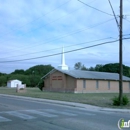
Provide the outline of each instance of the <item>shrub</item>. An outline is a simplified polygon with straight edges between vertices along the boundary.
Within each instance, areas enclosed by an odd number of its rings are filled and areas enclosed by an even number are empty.
[[[125,94],[123,97],[123,105],[127,105],[129,102],[129,100],[127,96]]]
[[[116,95],[113,99],[112,97],[113,105],[115,106],[119,106],[119,99]]]
[[[113,104],[115,106],[119,106],[120,105],[119,98],[120,97],[114,96],[116,97],[112,98]],[[127,105],[129,102],[129,100],[127,96],[125,95],[124,94],[123,99],[122,105]]]

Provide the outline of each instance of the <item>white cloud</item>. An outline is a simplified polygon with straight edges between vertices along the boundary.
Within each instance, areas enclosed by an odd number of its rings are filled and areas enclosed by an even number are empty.
[[[4,0],[0,0],[0,20],[1,18],[0,27],[0,49],[1,47],[0,56],[1,54],[0,61],[7,60],[11,60],[24,59],[33,57],[37,57],[61,52],[61,49],[55,49],[64,46],[97,40],[110,37],[117,38],[119,34],[116,23],[114,17],[98,11],[84,5],[76,0],[52,0],[45,0],[47,1],[39,0]],[[119,48],[118,43],[113,43],[97,47],[66,54],[66,62],[71,68],[76,62],[80,61],[88,67],[93,66],[97,64],[104,64],[112,62],[119,62]],[[50,64],[56,67],[60,64],[60,55],[51,57],[34,60],[19,62],[0,63],[0,72],[5,72],[9,73],[17,69],[26,69],[34,65],[41,64]],[[112,14],[112,12],[108,1],[82,0],[86,3],[105,12]],[[128,53],[130,49],[129,40],[124,40],[124,53],[123,60],[125,64],[130,66],[129,57]],[[84,47],[108,41],[115,39],[105,39],[105,40],[73,46],[65,48],[66,51]],[[126,19],[130,21],[130,17],[128,16],[123,19],[123,34],[129,34],[129,30],[130,22],[126,21]],[[124,15],[130,15],[129,7],[130,3],[124,0],[123,7]],[[116,15],[119,15],[119,1],[111,0]],[[129,38],[129,35],[124,36]],[[52,51],[45,51],[50,50]],[[34,53],[39,52],[41,53]]]

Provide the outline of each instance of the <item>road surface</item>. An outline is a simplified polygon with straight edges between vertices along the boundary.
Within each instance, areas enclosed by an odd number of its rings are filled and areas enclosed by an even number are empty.
[[[32,100],[28,99],[9,97],[5,96],[0,96],[0,130],[119,130],[117,126],[117,123],[120,118],[124,118],[125,120],[129,120],[130,118],[130,114],[128,113],[111,112],[88,109],[86,110],[85,108],[75,107],[57,104],[50,103],[39,101]]]

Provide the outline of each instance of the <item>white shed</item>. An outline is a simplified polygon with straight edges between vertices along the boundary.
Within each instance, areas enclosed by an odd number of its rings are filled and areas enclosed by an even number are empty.
[[[16,79],[14,80],[9,80],[7,83],[7,87],[12,88],[14,88],[18,86],[16,85],[21,85],[22,83],[22,81]]]

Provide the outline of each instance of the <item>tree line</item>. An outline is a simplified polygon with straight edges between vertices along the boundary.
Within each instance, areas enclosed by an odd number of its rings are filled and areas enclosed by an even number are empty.
[[[27,85],[27,87],[34,87],[38,85],[40,86],[38,87],[43,87],[43,80],[41,80],[41,78],[54,68],[50,65],[36,65],[38,66],[34,66],[26,70],[21,69],[19,70],[17,69],[13,72],[9,74],[1,73],[0,74],[0,86],[5,86],[7,85],[7,81],[17,79],[21,81],[22,81],[22,83]],[[76,64],[75,62],[74,69],[78,70],[91,71],[107,72],[114,73],[119,73],[119,63],[111,63],[103,65],[102,64],[98,64],[94,67],[90,67],[88,68],[83,64],[81,62],[77,62]],[[128,76],[126,77],[130,77],[130,67],[123,65],[123,75]]]
[[[111,63],[103,65],[102,64],[98,64],[94,67],[90,67],[88,68],[83,64],[81,62],[77,62],[76,64],[75,62],[74,68],[77,70],[81,70],[92,71],[107,72],[114,73],[118,73],[119,75],[120,72],[119,67],[119,63]],[[130,67],[128,66],[123,65],[123,75],[129,77],[130,77]]]
[[[34,87],[38,85],[39,83],[39,86],[43,86],[43,80],[41,80],[42,77],[54,68],[55,67],[53,67],[50,65],[36,65],[38,66],[34,66],[26,70],[21,69],[19,70],[17,69],[13,72],[9,74],[1,73],[0,74],[0,86],[5,86],[7,85],[7,81],[17,79],[21,81],[22,81],[23,84],[26,84],[27,87]]]

